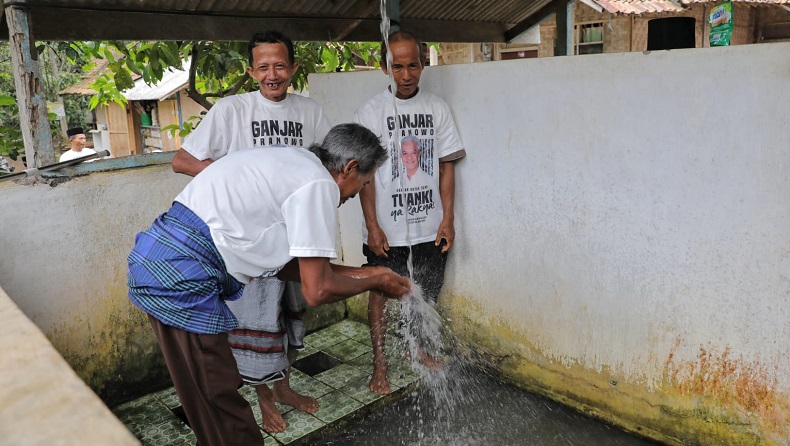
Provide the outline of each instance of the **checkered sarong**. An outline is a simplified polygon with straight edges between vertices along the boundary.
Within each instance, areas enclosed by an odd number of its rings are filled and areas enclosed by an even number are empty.
[[[189,209],[175,201],[170,210],[156,219],[150,229],[137,234],[134,248],[128,257],[129,271],[128,275],[129,297],[134,304],[164,324],[194,333],[207,334],[217,334],[229,331],[238,325],[237,320],[224,301],[236,300],[242,295],[243,285],[227,273],[224,263],[212,240],[208,226]]]

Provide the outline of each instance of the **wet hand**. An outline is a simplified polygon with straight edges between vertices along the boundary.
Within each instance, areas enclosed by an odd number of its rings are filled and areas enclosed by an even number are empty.
[[[381,275],[381,284],[378,289],[385,294],[386,298],[400,298],[410,293],[411,291],[411,280],[406,277],[401,276],[391,271]]]

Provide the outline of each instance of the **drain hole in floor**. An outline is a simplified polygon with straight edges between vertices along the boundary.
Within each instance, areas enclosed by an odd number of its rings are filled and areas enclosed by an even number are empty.
[[[329,355],[323,352],[318,352],[298,360],[293,363],[293,367],[312,377],[316,375],[332,368],[341,363],[340,361]]]

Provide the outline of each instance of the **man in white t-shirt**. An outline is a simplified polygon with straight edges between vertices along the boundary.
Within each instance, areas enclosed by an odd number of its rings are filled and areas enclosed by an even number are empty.
[[[60,162],[71,160],[91,155],[97,153],[92,149],[86,147],[86,136],[82,127],[75,127],[67,130],[67,135],[69,140],[70,148],[71,149],[61,154],[59,161]]]
[[[411,252],[413,263],[413,282],[422,287],[425,299],[435,303],[442,286],[447,255],[455,240],[454,219],[454,203],[455,185],[454,162],[466,155],[447,103],[437,96],[420,90],[419,83],[424,64],[421,42],[409,32],[397,32],[388,37],[392,57],[391,64],[387,66],[387,58],[382,54],[382,70],[394,77],[396,92],[391,92],[389,88],[370,99],[357,110],[355,120],[373,131],[388,149],[391,158],[379,168],[374,180],[360,192],[365,224],[363,251],[369,265],[386,265],[401,274],[407,274],[407,261]],[[374,371],[369,388],[380,395],[390,391],[385,358],[383,352],[386,327],[384,312],[385,297],[373,290],[370,294],[368,312],[374,356]],[[419,360],[429,367],[438,367],[442,362],[422,351]]]
[[[288,93],[291,80],[299,65],[294,61],[294,47],[290,39],[276,30],[254,35],[248,45],[248,74],[258,82],[259,91],[222,98],[212,107],[197,127],[186,139],[172,161],[172,167],[175,172],[195,176],[211,163],[231,153],[247,148],[266,149],[274,147],[307,147],[324,139],[331,126],[320,105],[312,99]],[[304,327],[301,321],[306,305],[297,284],[285,283],[275,278],[259,278],[245,289],[245,297],[229,305],[239,320],[240,326],[230,334],[230,342],[240,371],[246,383],[255,387],[263,417],[263,427],[270,432],[282,432],[286,427],[286,423],[276,409],[275,401],[292,406],[302,411],[314,413],[319,409],[315,398],[297,393],[290,388],[290,367],[303,345]],[[285,318],[266,310],[282,301],[287,311]],[[283,319],[288,325],[287,329],[281,326]],[[268,383],[273,383],[273,392],[268,388]]]
[[[255,277],[277,276],[287,280],[301,280],[305,297],[311,306],[335,302],[372,289],[391,297],[401,297],[410,291],[410,281],[383,267],[353,267],[330,264],[330,258],[336,258],[337,208],[369,182],[387,154],[371,131],[357,124],[343,124],[333,128],[322,142],[308,148],[274,148],[267,150],[241,150],[215,162],[188,184],[176,198],[169,211],[157,218],[150,228],[137,234],[134,247],[128,257],[129,298],[137,307],[146,312],[188,421],[201,445],[265,445],[264,440],[250,405],[238,391],[242,383],[229,342],[228,333],[239,325],[226,303],[239,299],[245,284]]]

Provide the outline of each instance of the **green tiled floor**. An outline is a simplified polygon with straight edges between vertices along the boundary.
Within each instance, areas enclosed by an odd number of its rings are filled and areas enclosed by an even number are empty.
[[[339,361],[337,365],[312,377],[296,369],[292,369],[290,385],[297,392],[311,396],[318,400],[320,408],[314,416],[277,403],[277,407],[288,425],[286,432],[270,434],[264,431],[265,446],[298,445],[321,435],[321,430],[348,419],[361,411],[368,412],[390,400],[394,401],[405,395],[419,377],[406,363],[398,363],[405,355],[387,338],[386,352],[390,362],[389,374],[392,393],[385,397],[369,391],[368,384],[372,371],[372,352],[369,332],[367,325],[345,320],[305,337],[306,349],[300,353],[299,360],[321,352]],[[114,413],[145,446],[179,446],[194,445],[195,437],[191,430],[176,414],[180,412],[180,404],[177,396],[172,388],[121,405],[113,409]],[[254,389],[246,385],[239,391],[251,404],[256,420],[261,424],[261,415]]]

